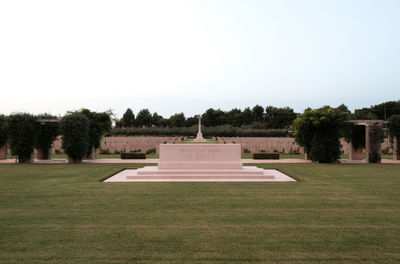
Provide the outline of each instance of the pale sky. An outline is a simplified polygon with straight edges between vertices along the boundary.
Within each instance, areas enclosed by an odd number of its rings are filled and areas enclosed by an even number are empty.
[[[295,0],[291,1],[241,0],[154,1],[150,0],[134,1],[72,1],[26,1],[10,0],[0,2],[0,113],[7,114],[16,111],[62,115],[67,111],[84,107],[97,111],[112,109],[120,117],[129,106],[135,113],[145,107],[166,117],[174,113],[183,112],[188,116],[202,112],[211,107],[226,110],[257,105],[290,106],[300,113],[307,107],[336,106],[342,103],[353,109],[393,100],[400,100],[400,1],[369,0]]]

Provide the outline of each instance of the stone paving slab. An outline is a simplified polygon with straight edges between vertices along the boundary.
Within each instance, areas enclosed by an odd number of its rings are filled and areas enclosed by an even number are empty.
[[[156,176],[149,177],[146,175],[138,176],[138,169],[126,169],[118,173],[103,181],[108,183],[111,182],[295,182],[297,181],[277,170],[269,169],[263,170],[264,172],[263,176],[257,176],[257,177],[246,175],[239,176],[225,175],[176,175],[164,176],[154,177]],[[157,166],[150,166],[152,167],[147,167],[147,169],[157,170]]]

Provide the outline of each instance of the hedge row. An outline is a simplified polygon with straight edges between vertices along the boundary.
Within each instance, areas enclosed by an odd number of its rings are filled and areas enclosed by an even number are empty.
[[[260,129],[244,128],[229,126],[204,127],[202,129],[203,136],[208,137],[216,136],[221,137],[284,137],[288,136],[288,131],[284,129]],[[163,127],[137,128],[116,128],[111,131],[109,135],[112,136],[196,136],[198,129],[197,125],[192,127],[177,127],[173,128]]]
[[[146,159],[146,155],[145,153],[137,152],[131,152],[129,153],[121,153],[121,159]]]
[[[253,159],[259,159],[257,160],[266,159],[279,159],[280,157],[279,153],[267,153],[262,152],[258,153],[253,153]]]

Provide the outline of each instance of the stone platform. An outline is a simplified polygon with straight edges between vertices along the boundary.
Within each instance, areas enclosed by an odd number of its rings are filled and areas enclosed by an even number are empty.
[[[273,181],[278,178],[283,181],[294,181],[293,179],[275,170],[266,170],[252,166],[243,166],[241,158],[241,148],[239,144],[162,144],[160,147],[160,158],[158,166],[148,166],[134,170],[125,170],[104,181],[107,182],[122,182],[126,181],[145,182],[158,182],[162,181],[173,182],[238,182]]]

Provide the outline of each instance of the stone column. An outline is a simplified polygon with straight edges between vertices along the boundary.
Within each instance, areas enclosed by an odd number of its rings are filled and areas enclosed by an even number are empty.
[[[7,158],[7,144],[6,144],[0,147],[0,160],[8,159]]]
[[[365,137],[366,143],[365,141],[366,157],[366,162],[369,163],[370,157],[369,159],[371,149],[370,140],[370,135],[371,127],[367,125],[366,124],[365,131]]]
[[[397,141],[398,143],[397,137],[393,137],[393,159],[396,160],[400,160],[400,154],[397,154]]]
[[[349,159],[352,160],[363,160],[363,149],[364,148],[360,147],[357,149],[356,150],[351,142],[350,142],[349,146],[350,148],[349,155]]]

